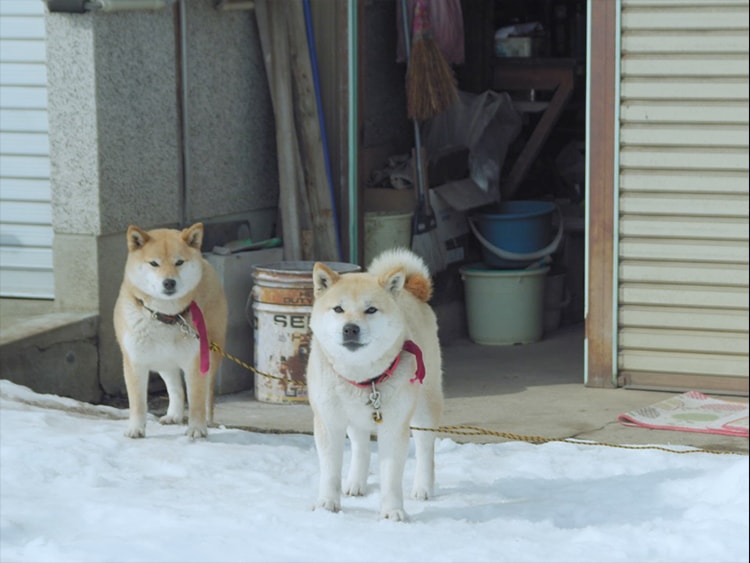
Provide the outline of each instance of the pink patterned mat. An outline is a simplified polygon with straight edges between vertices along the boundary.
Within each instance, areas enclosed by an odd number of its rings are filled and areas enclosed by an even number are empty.
[[[625,426],[706,433],[743,437],[749,437],[749,409],[747,403],[733,402],[715,399],[695,391],[689,392],[661,401],[650,406],[619,415],[617,420]]]

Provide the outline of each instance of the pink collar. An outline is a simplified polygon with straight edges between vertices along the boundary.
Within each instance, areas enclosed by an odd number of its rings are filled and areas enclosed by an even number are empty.
[[[402,351],[407,351],[415,356],[417,363],[417,368],[414,377],[410,379],[410,383],[414,383],[418,381],[421,385],[425,376],[426,371],[424,365],[422,351],[416,343],[410,340],[406,340],[402,347]],[[387,370],[378,376],[364,382],[357,382],[341,377],[348,382],[360,388],[368,388],[381,383],[389,378],[394,372],[400,361],[401,355],[400,351]]]

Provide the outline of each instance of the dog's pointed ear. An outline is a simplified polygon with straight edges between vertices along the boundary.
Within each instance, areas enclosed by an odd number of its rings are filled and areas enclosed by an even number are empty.
[[[134,225],[128,226],[127,235],[127,240],[128,250],[131,251],[137,250],[143,247],[150,239],[150,237],[146,231]]]
[[[404,269],[400,267],[391,270],[379,278],[379,282],[384,289],[395,296],[403,289],[406,281],[406,275]]]
[[[199,250],[201,249],[204,231],[203,224],[199,222],[187,228],[182,230],[182,237],[186,244],[189,246]]]
[[[316,262],[313,268],[313,275],[314,297],[317,298],[330,288],[334,284],[339,280],[340,275],[321,262]]]
[[[426,303],[431,299],[433,288],[432,281],[419,273],[413,273],[407,276],[405,272],[402,268],[395,268],[379,278],[380,283],[384,288],[395,296],[404,289],[413,295],[418,299]]]

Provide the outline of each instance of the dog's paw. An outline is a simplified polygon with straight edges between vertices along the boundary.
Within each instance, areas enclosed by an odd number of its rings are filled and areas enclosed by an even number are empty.
[[[124,432],[124,436],[131,438],[145,438],[145,426],[131,426]]]
[[[382,509],[380,515],[381,518],[386,519],[393,521],[407,521],[408,517],[403,509]]]
[[[187,429],[185,434],[192,439],[203,438],[207,438],[207,428],[204,424],[204,426],[189,426]]]
[[[320,509],[324,509],[331,512],[339,512],[341,509],[340,503],[331,499],[319,499],[316,504],[314,508],[315,510]]]
[[[345,495],[350,496],[365,496],[367,487],[366,482],[350,481],[345,484],[343,491]]]
[[[184,419],[184,415],[176,415],[167,413],[166,415],[162,416],[159,420],[160,424],[165,425],[178,425],[183,423]]]
[[[432,496],[430,491],[426,488],[417,486],[415,485],[411,492],[411,498],[423,501],[428,500]]]

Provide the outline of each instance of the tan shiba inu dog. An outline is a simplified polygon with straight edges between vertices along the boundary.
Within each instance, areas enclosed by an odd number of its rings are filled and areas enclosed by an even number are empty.
[[[145,436],[149,371],[158,372],[165,382],[169,398],[168,412],[159,421],[164,424],[182,424],[184,419],[185,397],[182,374],[187,388],[189,409],[187,435],[192,438],[205,437],[213,415],[215,374],[221,360],[220,353],[208,350],[211,341],[224,346],[227,321],[227,302],[219,277],[202,255],[203,224],[197,223],[183,230],[165,229],[146,231],[131,225],[127,232],[128,255],[124,277],[114,311],[115,332],[123,357],[123,369],[129,403],[129,425],[125,435],[135,439]]]
[[[380,461],[381,517],[396,520],[404,520],[402,481],[407,456],[411,424],[432,429],[438,425],[443,405],[441,355],[436,317],[428,303],[433,289],[430,274],[422,259],[407,249],[395,249],[384,252],[373,260],[367,272],[338,274],[322,263],[316,263],[313,270],[314,302],[311,314],[312,344],[307,370],[308,396],[314,415],[314,435],[320,468],[320,482],[316,506],[333,511],[340,509],[342,459],[346,435],[351,439],[352,461],[343,490],[348,495],[365,495],[370,458],[370,435],[376,434]],[[434,433],[414,430],[416,450],[416,471],[412,492],[413,498],[426,499],[431,495],[434,484]]]

